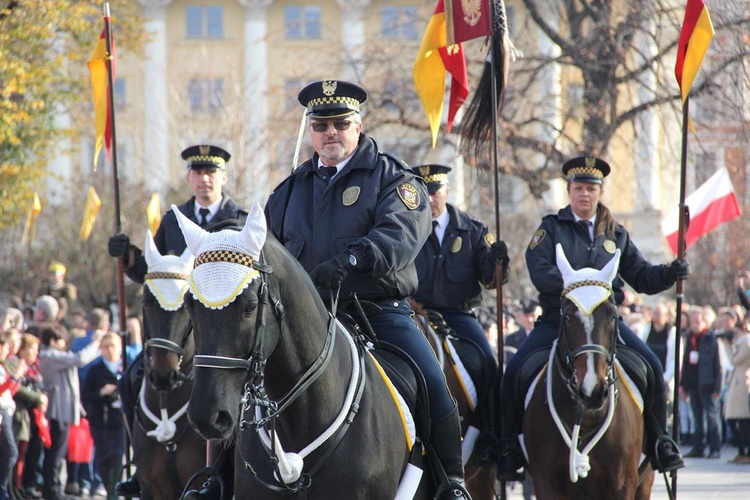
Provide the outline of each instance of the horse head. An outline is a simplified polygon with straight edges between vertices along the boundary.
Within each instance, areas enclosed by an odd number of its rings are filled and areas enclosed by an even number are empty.
[[[620,256],[619,248],[608,264],[602,270],[586,267],[575,271],[569,263],[560,244],[556,244],[557,265],[562,275],[564,286],[561,303],[562,316],[557,346],[557,360],[566,378],[566,384],[572,396],[587,408],[592,409],[600,408],[605,402],[609,387],[615,381],[614,368],[614,358],[616,346],[618,316],[611,285],[618,272]]]
[[[148,268],[144,281],[143,310],[146,362],[149,383],[156,389],[167,391],[180,385],[188,375],[185,372],[190,364],[186,362],[183,367],[183,360],[192,360],[193,346],[189,316],[183,305],[183,297],[187,289],[187,279],[193,265],[194,259],[189,249],[185,250],[181,256],[167,255],[163,257],[156,247],[150,230],[146,236],[145,249],[145,258]]]
[[[240,400],[244,392],[246,398],[250,397],[247,388],[259,388],[272,394],[278,381],[265,379],[265,367],[285,331],[289,330],[281,321],[284,315],[281,297],[288,302],[307,303],[315,293],[314,288],[305,288],[304,283],[286,279],[295,272],[306,277],[304,271],[272,236],[267,238],[266,218],[257,202],[250,210],[244,226],[208,233],[177,211],[178,221],[188,246],[196,256],[195,266],[189,278],[189,292],[184,300],[193,324],[196,346],[195,366],[196,374],[188,415],[193,425],[205,438],[226,440],[232,438],[240,416]],[[286,284],[286,293],[279,289],[282,282]]]

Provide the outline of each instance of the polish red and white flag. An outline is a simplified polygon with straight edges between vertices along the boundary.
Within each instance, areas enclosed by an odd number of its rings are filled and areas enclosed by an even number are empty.
[[[723,223],[733,220],[741,215],[739,204],[727,169],[723,166],[710,178],[685,200],[686,204],[689,208],[690,220],[686,234],[686,248],[690,248],[698,239],[714,230]],[[675,255],[678,254],[679,207],[662,221],[662,231]]]

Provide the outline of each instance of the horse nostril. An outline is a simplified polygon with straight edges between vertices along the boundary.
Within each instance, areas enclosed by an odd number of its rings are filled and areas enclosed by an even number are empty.
[[[216,429],[220,431],[224,435],[234,427],[233,419],[229,412],[221,410],[217,412],[212,420],[211,425]]]

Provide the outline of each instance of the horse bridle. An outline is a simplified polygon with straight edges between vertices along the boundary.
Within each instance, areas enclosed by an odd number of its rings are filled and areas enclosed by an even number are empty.
[[[614,317],[613,339],[611,351],[598,344],[584,344],[571,350],[566,323],[566,313],[561,310],[560,330],[558,337],[564,341],[565,346],[560,346],[564,351],[564,356],[559,348],[555,358],[557,366],[565,382],[566,387],[570,394],[578,403],[583,404],[578,388],[577,373],[573,363],[578,356],[589,353],[598,354],[603,356],[607,362],[607,374],[605,380],[605,386],[607,390],[617,381],[617,373],[615,367],[617,338],[619,334],[618,317]],[[610,284],[605,282],[592,280],[586,280],[569,285],[562,294],[563,299],[571,290],[584,286],[600,286],[609,290],[608,301],[615,305],[614,295]]]

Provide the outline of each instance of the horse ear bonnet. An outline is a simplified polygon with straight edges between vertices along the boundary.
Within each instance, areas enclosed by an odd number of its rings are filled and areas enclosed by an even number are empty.
[[[614,256],[601,270],[591,267],[585,267],[575,271],[566,258],[562,245],[557,243],[556,250],[557,265],[562,275],[564,285],[563,296],[573,301],[584,314],[590,315],[598,305],[606,301],[611,293],[611,284],[617,274],[619,268],[620,250],[617,249]]]
[[[182,306],[184,295],[188,288],[187,283],[187,278],[193,268],[194,258],[188,247],[181,256],[168,255],[163,257],[156,247],[151,232],[147,231],[144,254],[148,268],[144,283],[149,289],[164,310],[171,311],[177,310]]]
[[[250,265],[259,258],[261,249],[265,241],[267,228],[264,214],[259,204],[255,203],[249,213],[242,231],[238,232],[230,229],[211,233],[205,231],[185,216],[173,205],[173,209],[188,246],[196,256],[195,266],[189,278],[189,288],[194,297],[208,308],[220,309],[231,303],[248,286],[251,281],[259,276],[259,272]]]

